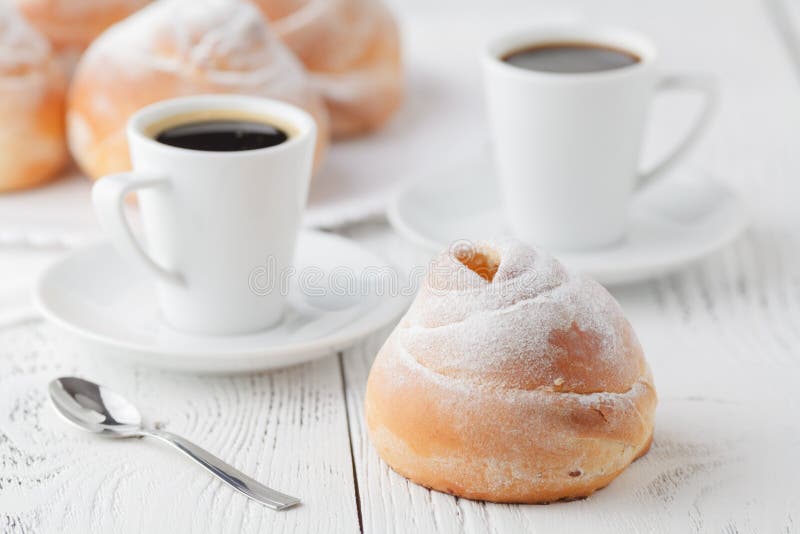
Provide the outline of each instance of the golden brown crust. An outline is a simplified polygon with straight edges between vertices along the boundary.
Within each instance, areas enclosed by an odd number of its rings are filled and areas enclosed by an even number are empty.
[[[22,189],[37,186],[54,178],[66,163],[68,158],[65,138],[64,115],[66,84],[62,69],[55,60],[46,41],[11,11],[3,9],[0,13],[0,91],[0,115],[4,119],[0,128],[0,192]]]
[[[503,342],[502,338],[491,341],[500,347],[496,353],[481,347],[485,360],[480,367],[473,366],[465,345],[491,335],[471,322],[471,315],[447,326],[419,328],[421,313],[413,307],[378,354],[367,382],[366,415],[370,438],[381,456],[394,470],[427,487],[468,498],[504,502],[547,502],[584,497],[609,484],[629,463],[647,451],[652,437],[656,396],[651,376],[635,336],[622,315],[604,318],[612,322],[611,331],[594,322],[603,337],[588,327],[597,318],[570,311],[581,297],[594,299],[601,309],[614,299],[605,292],[603,298],[586,290],[596,284],[569,275],[556,286],[541,292],[532,300],[557,301],[563,309],[544,312],[546,321],[527,318],[532,328],[569,321],[575,329],[550,329],[542,342]],[[480,321],[493,316],[527,316],[535,310],[530,303],[517,304],[477,315]],[[427,337],[428,330],[454,327],[447,339]],[[462,348],[462,356],[441,356],[440,352]],[[553,274],[557,268],[538,258],[538,265]],[[504,358],[523,347],[522,357]],[[527,369],[507,362],[528,361]],[[514,253],[513,248],[505,247],[504,254]],[[548,360],[556,365],[539,365]],[[407,343],[415,337],[419,344]]]
[[[298,57],[309,71],[312,82],[324,99],[331,118],[332,134],[336,137],[345,137],[369,132],[382,126],[400,106],[403,95],[402,66],[399,32],[391,13],[377,0],[256,0],[279,36]]]

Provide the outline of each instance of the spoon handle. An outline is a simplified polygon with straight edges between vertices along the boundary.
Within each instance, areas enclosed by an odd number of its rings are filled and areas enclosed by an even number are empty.
[[[227,484],[248,497],[275,510],[282,510],[300,503],[300,499],[290,496],[269,488],[251,478],[202,448],[179,436],[159,429],[144,429],[143,433],[161,440],[172,445],[188,456],[196,461]]]

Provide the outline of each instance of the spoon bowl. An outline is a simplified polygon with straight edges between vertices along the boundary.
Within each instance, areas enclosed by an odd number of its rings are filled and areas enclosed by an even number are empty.
[[[53,380],[49,385],[49,393],[56,410],[70,422],[82,429],[108,437],[123,438],[143,435],[140,414],[134,405],[120,395],[105,387],[77,377],[63,377]]]

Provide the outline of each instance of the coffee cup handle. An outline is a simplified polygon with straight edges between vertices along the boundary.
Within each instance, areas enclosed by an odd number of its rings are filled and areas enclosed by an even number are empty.
[[[688,149],[700,138],[712,118],[718,99],[718,91],[716,82],[712,77],[699,75],[671,75],[661,78],[656,87],[656,91],[687,90],[703,93],[704,99],[703,106],[688,133],[664,158],[649,170],[640,173],[638,187],[640,189],[660,176],[678,162],[688,153]]]
[[[156,187],[168,187],[167,179],[131,172],[126,172],[103,177],[95,183],[92,190],[92,199],[95,211],[101,226],[116,249],[123,257],[135,263],[161,280],[173,284],[184,285],[183,277],[178,273],[168,271],[157,264],[146,252],[135,236],[125,215],[125,199],[126,195],[137,190]]]

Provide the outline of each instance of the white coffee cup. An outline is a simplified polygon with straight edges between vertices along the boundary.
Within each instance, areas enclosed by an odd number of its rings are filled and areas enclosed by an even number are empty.
[[[572,26],[524,28],[491,39],[484,49],[483,58],[488,114],[494,147],[495,160],[507,223],[514,234],[523,241],[555,250],[578,250],[610,245],[624,238],[629,208],[634,192],[678,161],[697,138],[709,120],[715,99],[715,84],[707,76],[659,76],[656,66],[658,53],[649,39],[625,30]],[[687,136],[658,164],[644,173],[637,168],[648,107],[656,90],[684,88],[705,94],[704,107]],[[575,73],[558,73],[527,70],[502,61],[508,54],[537,45],[555,43],[598,45],[630,52],[640,59],[635,64],[611,70]]]
[[[277,283],[271,292],[253,291],[251,276],[258,269],[270,268],[269,276],[278,277],[290,267],[310,181],[317,126],[309,114],[294,106],[274,100],[234,95],[206,95],[167,100],[146,107],[131,116],[127,128],[133,171],[103,177],[93,187],[93,201],[100,223],[119,254],[151,273],[156,283],[159,304],[164,320],[175,329],[199,334],[231,335],[262,330],[278,322],[283,315],[286,297]],[[236,119],[267,122],[287,132],[288,140],[272,147],[230,152],[203,151],[178,148],[156,141],[154,137],[166,128],[184,123],[216,119]],[[143,243],[135,237],[125,216],[126,194],[136,191],[142,226]]]

